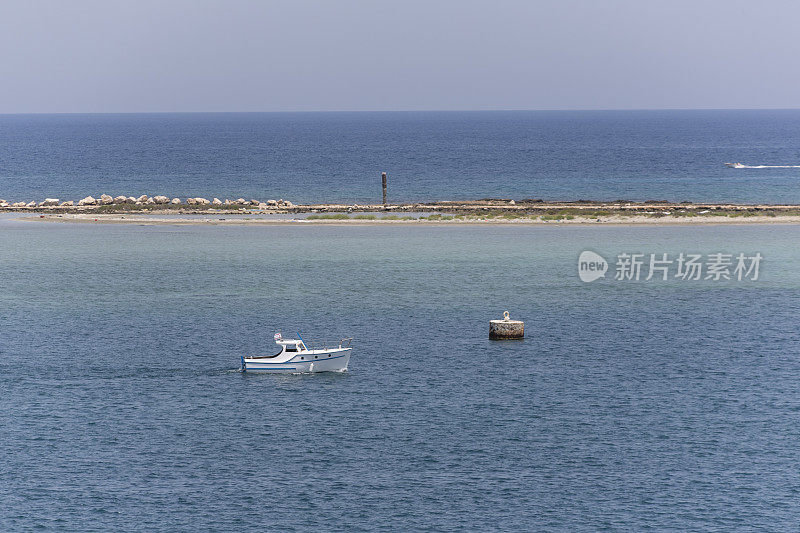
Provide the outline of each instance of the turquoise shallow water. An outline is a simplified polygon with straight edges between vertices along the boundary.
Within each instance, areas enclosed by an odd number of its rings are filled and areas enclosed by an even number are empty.
[[[320,530],[427,529],[448,530],[747,529],[794,530],[797,523],[800,353],[795,325],[800,305],[799,226],[652,227],[408,226],[209,227],[47,224],[0,219],[0,274],[3,303],[0,313],[0,529],[143,530]],[[760,252],[764,257],[760,280],[744,282],[580,282],[575,271],[578,254],[588,248],[610,258],[622,252]],[[354,335],[355,351],[347,374],[289,376],[247,375],[237,372],[239,354],[273,351],[272,332],[298,330],[310,337]],[[527,338],[519,342],[488,342],[488,321],[506,310],[526,320]]]

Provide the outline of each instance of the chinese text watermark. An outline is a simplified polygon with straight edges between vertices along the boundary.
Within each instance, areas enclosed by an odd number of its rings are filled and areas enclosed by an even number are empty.
[[[709,280],[714,281],[728,280],[743,281],[755,281],[759,279],[761,263],[764,257],[759,253],[748,255],[744,253],[732,254],[721,253],[699,254],[682,252],[676,255],[665,253],[621,253],[616,256],[613,279],[617,281],[647,281],[656,280],[665,281],[672,279],[687,281]],[[610,264],[600,255],[591,251],[585,251],[580,254],[578,262],[578,277],[585,282],[590,282],[605,276]]]

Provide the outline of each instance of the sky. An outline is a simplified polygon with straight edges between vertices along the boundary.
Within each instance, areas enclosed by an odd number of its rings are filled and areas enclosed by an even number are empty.
[[[800,108],[800,39],[797,32],[800,2],[777,0],[756,1],[726,0],[259,0],[1,0],[0,5],[0,113],[248,111],[745,108]]]

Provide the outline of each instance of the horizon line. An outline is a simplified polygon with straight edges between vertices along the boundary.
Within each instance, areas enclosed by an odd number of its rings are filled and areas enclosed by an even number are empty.
[[[527,109],[523,108],[473,109],[412,109],[360,110],[356,109],[330,110],[323,109],[317,110],[258,110],[236,111],[213,110],[153,111],[63,111],[49,112],[45,111],[29,112],[0,112],[0,116],[53,115],[126,115],[191,114],[305,114],[324,113],[328,114],[347,113],[484,113],[511,112],[603,112],[644,111],[798,111],[800,107],[704,107],[684,108],[680,107],[648,108],[549,108]]]

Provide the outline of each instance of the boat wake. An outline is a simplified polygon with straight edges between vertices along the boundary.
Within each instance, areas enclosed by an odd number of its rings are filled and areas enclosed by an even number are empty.
[[[800,165],[742,165],[741,169],[742,168],[751,168],[755,169],[772,168],[800,168]]]
[[[739,163],[726,163],[726,166],[733,168],[763,169],[768,168],[800,168],[800,165],[746,165]]]

